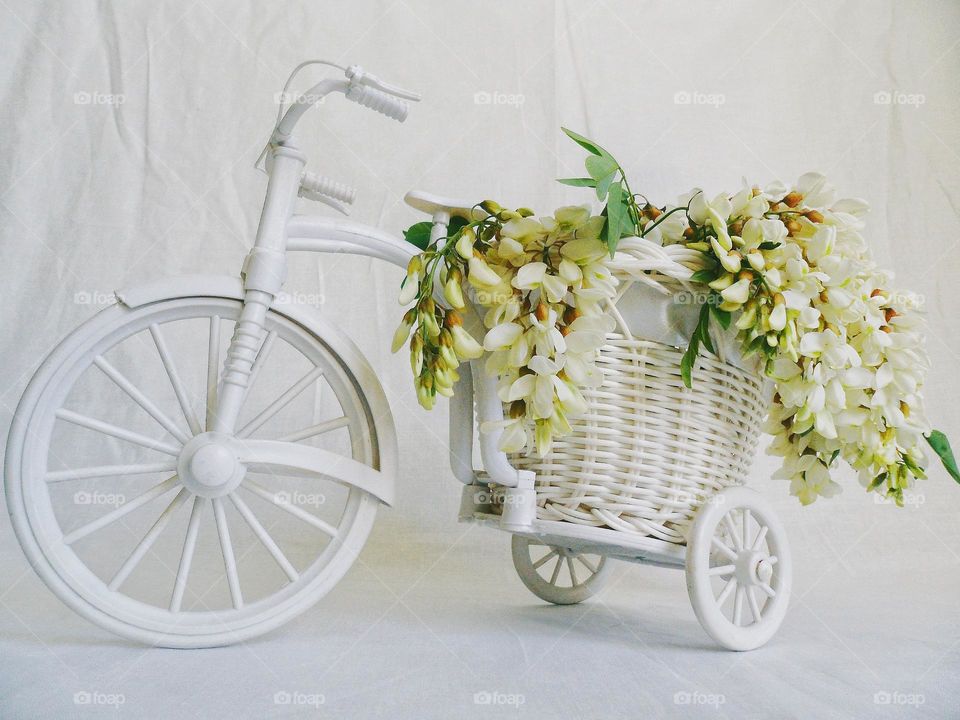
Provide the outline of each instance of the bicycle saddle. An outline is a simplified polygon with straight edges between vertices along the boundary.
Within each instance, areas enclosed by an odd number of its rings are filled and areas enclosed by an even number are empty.
[[[404,198],[405,202],[410,206],[427,214],[434,215],[438,212],[446,211],[452,216],[458,216],[470,220],[474,220],[485,215],[480,209],[474,209],[474,204],[466,201],[452,199],[421,191],[415,190],[407,193]]]

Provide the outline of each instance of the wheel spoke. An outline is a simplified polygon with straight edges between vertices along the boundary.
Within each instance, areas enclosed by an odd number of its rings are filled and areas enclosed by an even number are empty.
[[[551,578],[549,582],[550,585],[556,585],[560,572],[563,562],[563,556],[558,554],[557,561],[554,568]]]
[[[56,417],[76,425],[138,445],[170,455],[176,456],[180,453],[178,448],[168,443],[139,434],[82,414],[62,408],[56,411]]]
[[[557,549],[553,549],[537,561],[533,563],[533,568],[538,569],[548,562],[551,558],[555,557],[558,553]]]
[[[219,497],[212,500],[218,535],[233,607],[239,610],[243,605],[243,601],[233,549],[223,503]]]
[[[765,583],[761,583],[758,585],[770,598],[775,597],[776,592],[769,584]]]
[[[112,523],[154,499],[164,494],[177,485],[179,478],[175,475],[154,486],[135,498],[121,505],[112,511],[89,523],[71,532],[63,537],[63,542],[69,546],[78,540]]]
[[[188,492],[184,486],[178,493],[170,504],[166,507],[123,564],[107,586],[112,591],[116,591],[129,576],[152,546],[171,519],[176,510],[187,500]]]
[[[755,587],[748,587],[746,592],[748,603],[755,623],[760,623],[762,619],[762,616],[758,602],[755,596]]]
[[[201,434],[202,430],[198,419],[191,406],[187,392],[178,375],[159,326],[151,323],[150,332],[158,351],[162,363],[182,411],[193,435]]]
[[[576,559],[589,570],[592,574],[596,574],[599,570],[599,565],[595,565],[589,561],[582,555],[577,555]]]
[[[757,552],[762,545],[768,532],[768,526],[762,525],[759,530],[756,538],[751,548],[752,551]]]
[[[291,581],[294,582],[299,578],[299,574],[289,561],[263,526],[256,518],[244,501],[235,493],[231,493],[229,497],[251,529]]]
[[[573,558],[567,555],[567,564],[571,579],[572,587],[576,587],[579,583],[577,579],[576,573],[574,565]]]
[[[278,413],[297,397],[305,388],[322,376],[324,371],[322,367],[315,367],[288,389],[279,397],[252,420],[237,432],[237,438],[247,438],[269,420]]]
[[[159,472],[167,472],[175,470],[177,466],[175,462],[166,462],[162,463],[154,463],[102,466],[98,466],[49,472],[45,475],[44,480],[49,483],[53,483],[83,479],[113,477],[118,476],[149,474]]]
[[[736,550],[742,550],[744,546],[741,538],[729,513],[723,516],[723,521],[730,535]]]
[[[718,537],[714,536],[711,540],[712,545],[731,560],[736,561],[737,557],[736,553],[725,544]]]
[[[201,516],[207,500],[199,496],[195,496],[187,529],[175,583],[169,607],[170,611],[176,613],[180,611],[185,590],[196,547]]]
[[[210,319],[208,342],[207,382],[206,389],[206,408],[205,427],[208,431],[213,428],[218,399],[218,385],[220,369],[220,316],[214,315]]]
[[[742,619],[743,601],[745,593],[744,587],[739,586],[736,591],[734,603],[733,622],[736,626],[740,626]]]
[[[338,534],[338,529],[315,515],[287,502],[283,502],[279,500],[276,493],[270,491],[254,481],[247,478],[240,487],[247,490],[293,516],[298,518],[320,530],[330,537],[335,539]]]
[[[174,437],[184,445],[188,440],[188,436],[130,381],[105,359],[101,356],[97,356],[94,360],[95,365],[146,412]]]
[[[280,438],[280,441],[289,442],[296,442],[310,438],[349,425],[350,419],[345,416],[326,421],[320,423],[294,432]]]
[[[750,532],[751,522],[751,511],[745,507],[742,511],[742,548],[751,548]]]
[[[708,576],[723,576],[731,574],[736,570],[735,565],[730,564],[726,565],[711,567],[708,572]]]
[[[733,576],[726,584],[722,591],[716,598],[717,606],[721,608],[732,592],[736,590],[738,586],[738,580]]]

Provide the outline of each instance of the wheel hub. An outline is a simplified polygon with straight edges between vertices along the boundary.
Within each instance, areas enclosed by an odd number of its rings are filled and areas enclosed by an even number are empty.
[[[738,553],[735,572],[738,583],[742,586],[747,587],[763,584],[768,584],[773,574],[773,566],[767,554],[753,551],[746,550]]]
[[[201,497],[214,498],[223,496],[233,491],[243,479],[246,469],[239,459],[230,437],[209,432],[194,437],[182,448],[178,461],[178,474],[181,481],[188,490]]]

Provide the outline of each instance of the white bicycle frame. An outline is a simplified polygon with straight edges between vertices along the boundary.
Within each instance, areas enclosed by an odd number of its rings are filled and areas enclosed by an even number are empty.
[[[418,249],[404,241],[370,226],[341,219],[293,213],[298,195],[325,202],[341,210],[340,202],[352,202],[353,191],[331,180],[305,172],[306,158],[294,143],[293,134],[297,122],[311,106],[332,92],[342,92],[347,98],[402,122],[408,110],[404,99],[419,99],[416,95],[390,86],[354,67],[347,69],[347,80],[324,79],[296,100],[274,129],[266,154],[266,168],[269,179],[255,242],[243,265],[243,308],[225,358],[217,398],[210,398],[214,432],[233,435],[245,397],[247,386],[265,330],[265,316],[285,284],[288,251],[355,254],[381,259],[404,268]],[[527,527],[535,516],[534,473],[516,470],[497,446],[500,432],[480,433],[480,452],[485,471],[480,475],[472,468],[474,392],[481,421],[499,421],[504,417],[495,382],[478,364],[462,366],[460,384],[450,409],[450,462],[455,476],[467,486],[491,481],[507,488],[511,497],[502,521],[505,527]],[[409,193],[406,201],[432,215],[434,239],[444,236],[452,214],[464,211],[463,205],[421,193]],[[318,453],[313,463],[319,473],[326,459]],[[279,445],[272,460],[280,463],[282,450]],[[479,316],[471,318],[474,328],[479,327]]]

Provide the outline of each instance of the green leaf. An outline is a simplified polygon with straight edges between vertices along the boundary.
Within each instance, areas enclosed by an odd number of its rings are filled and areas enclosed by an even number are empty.
[[[597,156],[592,154],[585,159],[585,166],[590,176],[599,182],[613,175],[618,171],[619,167],[616,161],[608,155]]]
[[[766,241],[761,243],[758,247],[761,250],[771,250],[776,248],[780,246],[780,243],[770,241]]]
[[[453,216],[448,224],[447,233],[448,237],[452,238],[458,235],[462,229],[464,227],[469,224],[466,218],[458,216]]]
[[[721,310],[715,303],[710,303],[710,308],[714,317],[725,331],[728,329],[731,323],[732,315],[730,311]]]
[[[596,192],[598,200],[604,200],[608,193],[611,185],[616,177],[616,172],[609,174],[608,176],[597,181],[596,188]]]
[[[936,430],[932,430],[930,434],[925,436],[927,441],[930,446],[939,457],[945,468],[954,480],[960,483],[960,472],[949,441],[943,432]]]
[[[717,275],[716,270],[712,269],[703,269],[696,272],[691,276],[691,280],[694,282],[706,284],[716,279]]]
[[[607,220],[603,228],[604,238],[612,258],[614,254],[620,237],[620,233],[623,223],[623,218],[626,210],[623,204],[623,193],[621,181],[617,181],[611,184],[608,192],[606,209],[607,213]]]
[[[828,463],[827,462],[827,467],[832,467],[833,464],[836,459],[839,455],[840,454],[840,450],[839,448],[835,450],[834,450]]]
[[[406,241],[423,250],[429,245],[432,225],[430,221],[423,221],[413,225],[403,232]]]
[[[561,178],[556,181],[565,185],[576,187],[597,187],[597,181],[592,178]]]
[[[604,149],[592,141],[566,128],[560,128],[568,137],[592,154],[597,156],[604,155],[610,156]]]
[[[715,356],[716,352],[711,339],[709,331],[710,305],[706,303],[701,308],[698,325],[696,330],[704,347]]]
[[[887,476],[887,472],[882,472],[876,477],[871,481],[867,487],[867,491],[873,491],[882,485],[885,481]]]
[[[697,333],[695,332],[682,358],[680,366],[681,370],[681,376],[685,386],[692,389],[692,369],[695,363],[699,349],[699,338]]]

